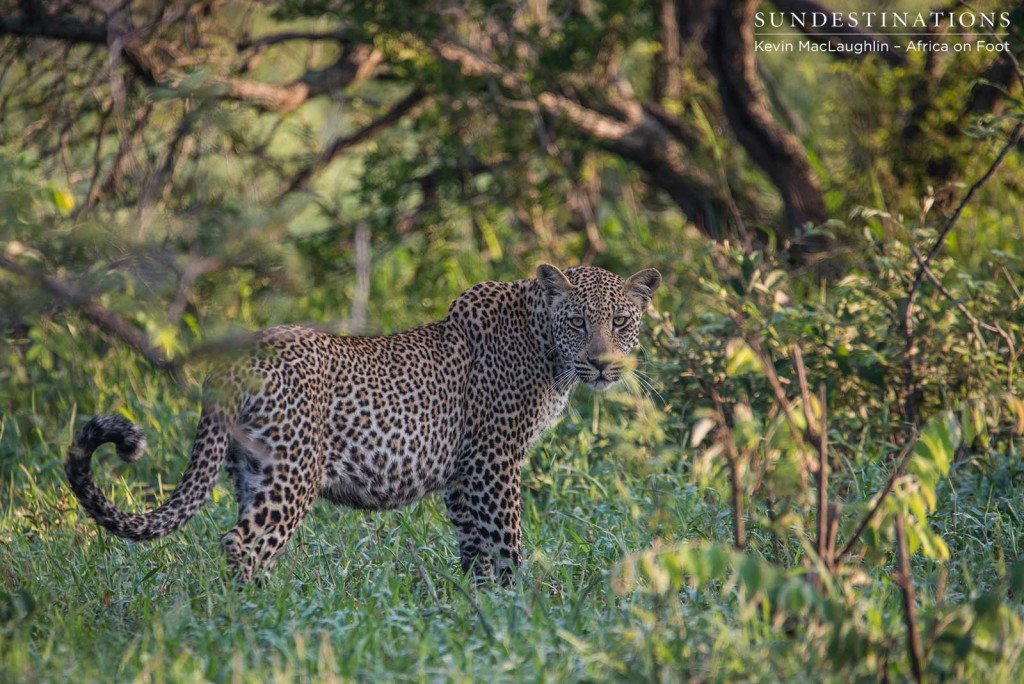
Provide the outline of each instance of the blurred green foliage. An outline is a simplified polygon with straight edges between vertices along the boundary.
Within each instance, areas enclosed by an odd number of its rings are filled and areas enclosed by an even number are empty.
[[[953,211],[964,185],[982,174],[1022,114],[1018,89],[998,111],[968,116],[963,106],[990,63],[978,53],[948,61],[940,78],[928,79],[924,55],[899,68],[874,60],[832,63],[818,56],[758,55],[779,118],[800,135],[834,220],[806,229],[839,238],[827,262],[794,268],[772,222],[780,200],[723,124],[718,92],[702,64],[683,64],[686,98],[661,104],[699,129],[700,142],[687,159],[731,189],[750,233],[708,241],[637,167],[598,141],[526,108],[484,78],[469,77],[426,46],[452,29],[443,12],[419,11],[419,3],[297,1],[217,4],[208,41],[193,42],[201,59],[155,85],[128,87],[116,116],[106,53],[80,45],[58,54],[21,39],[3,43],[5,128],[0,133],[0,257],[20,270],[0,269],[0,680],[268,681],[317,680],[869,680],[910,678],[894,546],[896,516],[905,519],[928,678],[1010,682],[1022,677],[1022,530],[1024,391],[1019,365],[1024,275],[1019,153],[979,190],[930,267],[945,291],[924,280],[913,312],[917,426],[907,425],[904,309],[917,264]],[[62,455],[83,415],[119,412],[146,428],[151,454],[136,465],[98,464],[97,479],[120,505],[141,510],[164,498],[182,470],[197,417],[199,383],[211,360],[189,354],[234,333],[283,322],[306,322],[345,333],[355,327],[360,297],[368,303],[360,333],[387,333],[439,319],[459,292],[482,280],[527,278],[540,259],[567,266],[584,260],[622,274],[653,265],[664,274],[632,380],[603,395],[579,390],[567,417],[530,456],[524,479],[528,559],[517,590],[475,592],[457,573],[452,535],[436,499],[403,512],[366,515],[320,507],[266,588],[239,591],[225,582],[216,542],[234,512],[226,486],[182,534],[150,546],[125,544],[96,532],[63,484]],[[600,108],[607,93],[587,80],[609,54],[639,97],[647,99],[661,40],[647,1],[551,5],[573,17],[548,33],[541,22],[518,24],[516,39],[492,48],[531,90],[570,93]],[[291,40],[258,53],[235,53],[233,42],[275,31],[326,31],[342,26],[352,40],[381,50],[388,73],[284,112],[225,98],[219,55],[243,56],[230,73],[280,83],[332,65],[342,46]],[[834,573],[816,557],[815,455],[790,427],[752,343],[759,344],[803,422],[793,349],[799,346],[812,390],[824,384],[837,543],[846,544],[904,459],[890,495]],[[408,94],[411,86],[431,93],[417,110],[321,167],[296,193],[281,190],[332,143],[353,134]],[[68,297],[54,295],[41,276],[54,279],[127,323],[182,370],[163,373]],[[467,35],[488,22],[514,24],[510,4],[466,3],[457,28]],[[135,112],[152,110],[120,180],[107,182]],[[733,550],[730,496],[738,485],[746,526],[746,549]],[[744,457],[733,482],[725,455],[729,443]],[[730,417],[724,431],[709,390],[718,392]],[[174,25],[162,30],[181,46],[195,37]],[[367,265],[370,287],[361,289],[357,273]]]

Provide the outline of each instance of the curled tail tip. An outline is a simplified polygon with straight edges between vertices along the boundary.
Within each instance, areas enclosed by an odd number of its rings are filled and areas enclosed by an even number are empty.
[[[69,461],[87,461],[95,449],[106,442],[114,443],[119,457],[126,462],[133,462],[138,460],[144,452],[146,445],[144,433],[140,428],[124,418],[116,416],[95,416],[79,430],[69,455]]]

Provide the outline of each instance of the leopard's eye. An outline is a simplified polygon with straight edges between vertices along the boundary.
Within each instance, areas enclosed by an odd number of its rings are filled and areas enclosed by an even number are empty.
[[[586,322],[584,318],[580,316],[570,316],[568,320],[569,325],[574,328],[580,330],[585,330]]]
[[[629,318],[623,315],[613,317],[613,326],[617,328],[621,328],[628,324]]]

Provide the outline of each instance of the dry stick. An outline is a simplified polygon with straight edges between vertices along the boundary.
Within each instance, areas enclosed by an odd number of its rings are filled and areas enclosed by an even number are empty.
[[[777,401],[782,407],[784,416],[794,439],[799,439],[806,434],[796,423],[792,414],[793,409],[783,389],[770,358],[764,351],[759,342],[754,339],[748,339],[747,342],[757,357],[772,388]]]
[[[806,423],[806,427],[803,431],[796,424],[792,416],[792,409],[770,359],[756,340],[747,340],[759,359],[777,400],[782,407],[788,425],[795,439],[801,438],[817,451],[819,460],[818,487],[817,496],[818,502],[818,535],[816,549],[821,562],[830,570],[838,564],[834,560],[834,529],[831,534],[828,527],[831,516],[828,507],[827,487],[828,457],[826,400],[824,384],[819,387],[822,412],[820,425],[816,426],[810,403],[806,372],[802,358],[802,353],[798,345],[793,344],[793,353]]]
[[[833,502],[829,504],[828,525],[827,555],[833,565],[829,566],[834,568],[836,552],[836,542],[840,519],[840,508],[838,503]]]
[[[909,289],[903,311],[902,329],[905,341],[905,352],[903,390],[904,388],[904,414],[910,429],[910,434],[916,431],[916,403],[917,385],[914,361],[914,344],[913,307],[916,294],[932,260],[959,219],[963,211],[974,195],[992,176],[1024,134],[1024,123],[1019,123],[1014,127],[1009,139],[985,173],[971,185],[954,212],[939,234],[923,260],[919,260],[919,266]]]
[[[802,408],[805,417],[807,441],[817,448],[818,456],[817,496],[817,553],[827,567],[831,567],[830,559],[826,558],[828,532],[827,527],[828,516],[827,507],[827,439],[826,434],[824,384],[820,387],[822,416],[819,424],[813,413],[805,368],[800,347],[795,343],[792,347],[794,361],[801,397]]]
[[[829,474],[826,390],[823,382],[819,386],[819,401],[821,409],[821,414],[818,456],[819,454],[818,491],[818,553],[827,567],[831,569],[833,565],[831,550],[835,549],[834,545],[830,545],[829,522],[831,518],[828,499],[828,478]]]
[[[884,501],[892,491],[896,481],[903,473],[910,459],[913,449],[913,442],[908,442],[904,448],[897,466],[894,470],[882,491],[878,494],[874,505],[861,522],[852,536],[834,559],[834,564],[837,568],[850,553],[855,545],[878,513]]]
[[[183,316],[194,285],[197,279],[204,275],[218,271],[226,267],[229,263],[226,258],[217,256],[199,258],[186,264],[180,271],[179,280],[175,296],[166,313],[166,319],[169,323],[176,324],[180,322]],[[178,266],[171,257],[171,262],[174,266]]]
[[[907,630],[907,646],[914,678],[919,684],[923,679],[923,655],[916,614],[916,601],[908,554],[904,519],[902,514],[897,514],[895,521],[897,564],[897,573],[895,580],[902,590],[904,610],[904,618]]]
[[[892,491],[896,481],[903,474],[912,454],[913,443],[908,441],[901,455],[900,460],[883,489],[878,494],[874,505],[858,526],[855,532],[838,555],[826,550],[830,562],[829,567],[834,568],[839,566],[852,550],[880,510],[883,503]],[[797,435],[803,435],[818,451],[820,459],[824,458],[827,467],[827,439],[823,434],[820,438],[812,430],[800,431],[791,417],[791,407],[771,362],[756,340],[747,340],[751,347],[760,360],[777,400],[782,406],[791,430]],[[802,358],[798,367],[798,374],[802,374]],[[834,547],[834,531],[831,541],[826,544]],[[824,418],[825,401],[823,396],[822,405]],[[819,536],[822,532],[821,522],[819,518]],[[829,516],[825,513],[819,512],[827,520]],[[827,479],[824,484],[827,497]],[[825,540],[829,537],[826,526]],[[808,427],[812,423],[808,418]],[[800,352],[795,352],[794,357]]]
[[[809,444],[820,454],[823,447],[821,438],[811,426],[813,422],[812,418],[807,418],[807,429],[801,429],[796,423],[793,417],[793,408],[786,396],[770,358],[756,340],[750,339],[748,343],[761,363],[765,374],[772,388],[777,402],[782,406],[785,419],[793,437],[796,440],[802,439]],[[803,374],[802,385],[802,394],[806,395],[806,375],[802,369],[802,356],[794,362],[798,365],[798,377]],[[795,357],[801,354],[794,344]],[[810,403],[805,399],[803,401],[806,410]],[[823,448],[828,448],[826,443]]]
[[[739,456],[736,451],[733,433],[726,419],[726,414],[723,402],[716,388],[711,388],[710,394],[714,404],[716,413],[721,430],[721,438],[725,447],[726,456],[730,470],[731,490],[731,498],[734,526],[734,544],[737,550],[741,551],[745,549],[745,535],[739,461]]]

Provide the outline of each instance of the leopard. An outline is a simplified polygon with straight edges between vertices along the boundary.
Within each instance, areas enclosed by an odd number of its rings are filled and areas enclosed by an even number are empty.
[[[312,327],[281,325],[258,332],[244,350],[209,370],[202,392],[202,406],[187,466],[171,494],[157,508],[141,513],[125,512],[110,501],[90,476],[92,454],[109,442],[124,462],[137,462],[147,446],[142,429],[122,416],[94,416],[79,430],[66,454],[65,470],[73,494],[90,518],[117,537],[139,542],[157,539],[182,528],[211,496],[222,469],[230,477],[238,502],[238,522],[220,539],[230,573],[242,583],[262,582],[318,498],[355,509],[388,510],[407,506],[439,491],[456,534],[462,571],[477,582],[511,584],[523,560],[521,520],[522,467],[532,446],[560,418],[574,388],[582,384],[601,392],[631,373],[630,354],[638,344],[642,320],[663,277],[651,267],[625,278],[593,265],[561,269],[546,263],[537,266],[535,277],[511,282],[483,281],[456,297],[443,320],[386,336],[342,336]]]

